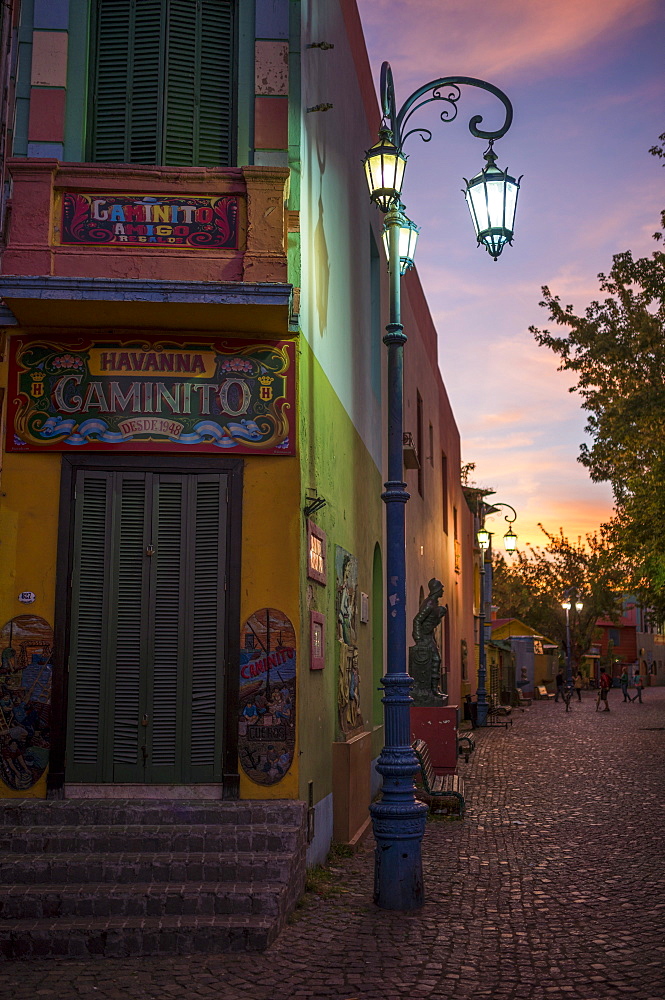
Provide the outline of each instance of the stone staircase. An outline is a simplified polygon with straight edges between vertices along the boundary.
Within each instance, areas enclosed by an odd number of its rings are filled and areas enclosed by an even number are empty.
[[[305,887],[306,804],[298,801],[223,801],[165,800],[142,802],[124,799],[20,800],[0,800],[0,958],[9,959],[40,957],[73,958],[262,951],[274,940]]]

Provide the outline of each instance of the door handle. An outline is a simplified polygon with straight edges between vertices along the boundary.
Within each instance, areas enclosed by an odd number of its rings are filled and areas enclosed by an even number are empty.
[[[148,756],[146,744],[141,747],[141,749],[143,757],[143,763],[144,767],[146,766],[147,762],[147,756]]]

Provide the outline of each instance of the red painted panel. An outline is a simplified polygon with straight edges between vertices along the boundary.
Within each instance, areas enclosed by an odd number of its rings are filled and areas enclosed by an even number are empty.
[[[30,142],[62,142],[64,138],[65,107],[66,91],[60,88],[42,88],[32,87],[30,97],[30,108],[28,138]]]
[[[254,144],[256,149],[286,149],[288,145],[288,97],[264,97],[256,96],[255,101],[255,135]]]
[[[424,740],[428,744],[433,770],[438,773],[453,773],[457,768],[457,728],[458,706],[428,707],[412,706],[410,710],[411,738]]]

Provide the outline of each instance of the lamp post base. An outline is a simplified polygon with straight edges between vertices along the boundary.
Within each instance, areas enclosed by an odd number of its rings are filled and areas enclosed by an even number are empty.
[[[375,854],[375,878],[374,901],[380,908],[403,911],[419,909],[424,905],[424,893],[421,848],[428,808],[425,804],[414,800],[412,804],[399,807],[378,803],[370,806],[376,843]]]
[[[477,701],[476,727],[482,727],[486,726],[489,707],[488,701]]]

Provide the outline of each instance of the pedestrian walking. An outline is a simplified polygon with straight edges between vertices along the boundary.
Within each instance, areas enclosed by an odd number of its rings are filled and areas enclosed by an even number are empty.
[[[636,691],[636,693],[631,700],[634,702],[639,699],[639,703],[642,704],[642,691],[644,686],[643,679],[639,672],[634,675],[634,684]]]
[[[604,711],[609,711],[608,694],[612,684],[612,678],[609,676],[604,667],[601,667],[599,693],[596,707],[596,711],[601,710],[601,705],[604,704]]]
[[[558,702],[560,696],[563,697],[564,676],[562,670],[559,670],[559,672],[556,676],[555,681],[556,687],[555,702]]]
[[[624,703],[632,701],[628,694],[628,690],[629,678],[626,666],[624,667],[621,675],[620,676],[620,683],[623,696]]]
[[[583,686],[583,676],[580,669],[578,669],[574,682],[574,688],[577,695],[579,703],[582,701],[581,693]]]

